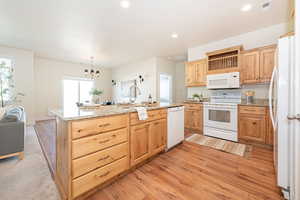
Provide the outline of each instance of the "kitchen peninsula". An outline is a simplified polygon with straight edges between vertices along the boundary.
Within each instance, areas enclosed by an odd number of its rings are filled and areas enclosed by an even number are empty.
[[[173,104],[160,104],[153,106],[147,106],[148,119],[144,120],[140,120],[134,106],[124,106],[120,105],[104,106],[98,109],[81,109],[77,108],[70,111],[56,110],[51,112],[56,116],[56,124],[57,130],[53,137],[56,137],[56,160],[55,167],[49,167],[55,169],[54,173],[54,178],[63,199],[78,199],[85,197],[91,193],[116,179],[121,175],[127,172],[157,154],[164,151],[166,147],[167,137],[167,108],[181,106]]]

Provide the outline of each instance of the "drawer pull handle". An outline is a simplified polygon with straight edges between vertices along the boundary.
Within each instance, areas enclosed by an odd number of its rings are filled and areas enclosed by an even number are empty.
[[[96,175],[96,177],[101,178],[107,176],[110,172],[111,171],[107,171],[107,172],[101,175]]]
[[[256,122],[253,122],[253,125],[256,125]]]
[[[78,132],[80,133],[82,130],[83,129],[79,129]]]
[[[110,141],[108,138],[107,140],[99,141],[99,144],[102,144]]]
[[[154,125],[159,125],[161,123],[159,122],[155,122]]]
[[[111,156],[108,155],[102,158],[98,159],[98,161],[102,161],[107,159]]]
[[[247,109],[243,109],[246,111],[251,111],[249,112],[257,111],[255,110]]]
[[[106,123],[106,124],[99,125],[100,129],[102,127],[104,127],[110,126],[110,123]]]
[[[142,130],[149,127],[149,124],[146,125],[140,128],[136,128],[133,130],[137,131]]]

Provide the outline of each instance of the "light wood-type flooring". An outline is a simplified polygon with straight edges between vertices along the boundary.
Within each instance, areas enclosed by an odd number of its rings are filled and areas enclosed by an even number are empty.
[[[254,146],[250,158],[246,158],[223,152],[207,147],[185,142],[168,152],[160,155],[148,163],[122,178],[116,182],[91,196],[88,200],[172,200],[178,199],[185,200],[273,200],[282,199],[279,189],[276,186],[272,155],[272,151]]]

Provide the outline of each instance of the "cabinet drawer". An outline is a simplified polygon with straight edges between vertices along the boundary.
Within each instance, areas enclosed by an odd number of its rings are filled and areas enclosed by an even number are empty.
[[[72,174],[73,178],[75,178],[93,170],[111,163],[126,156],[128,156],[129,150],[129,144],[127,143],[122,143],[122,144],[114,146],[105,150],[98,152],[92,154],[72,161]]]
[[[202,104],[198,104],[188,103],[189,104],[184,104],[185,109],[194,110],[200,110],[204,107],[203,106]]]
[[[103,117],[99,118],[76,121],[72,122],[72,137],[73,139],[77,139],[86,136],[94,135],[99,133],[117,129],[127,127],[128,123],[128,115],[116,115],[118,116]]]
[[[146,120],[139,120],[138,115],[137,113],[131,113],[130,116],[130,124],[133,125],[139,124],[142,123],[151,121],[159,119],[166,118],[167,116],[167,110],[165,109],[161,109],[157,110],[152,110],[148,111],[148,119]]]
[[[266,113],[266,107],[249,106],[248,106],[240,106],[239,108],[239,112],[242,114],[250,114],[265,115]]]
[[[84,138],[72,141],[72,157],[73,159],[101,150],[111,146],[125,142],[128,140],[128,129],[127,128],[105,133],[100,134],[93,136],[91,136]]]
[[[93,171],[72,181],[72,194],[73,198],[75,198],[82,194],[112,178],[123,172],[129,168],[129,160],[127,156],[123,158],[103,167],[99,169]]]

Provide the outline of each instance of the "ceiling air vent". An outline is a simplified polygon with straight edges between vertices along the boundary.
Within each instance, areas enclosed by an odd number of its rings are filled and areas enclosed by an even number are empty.
[[[263,3],[262,6],[263,11],[264,10],[268,10],[269,9],[271,5],[271,1],[267,1]]]

